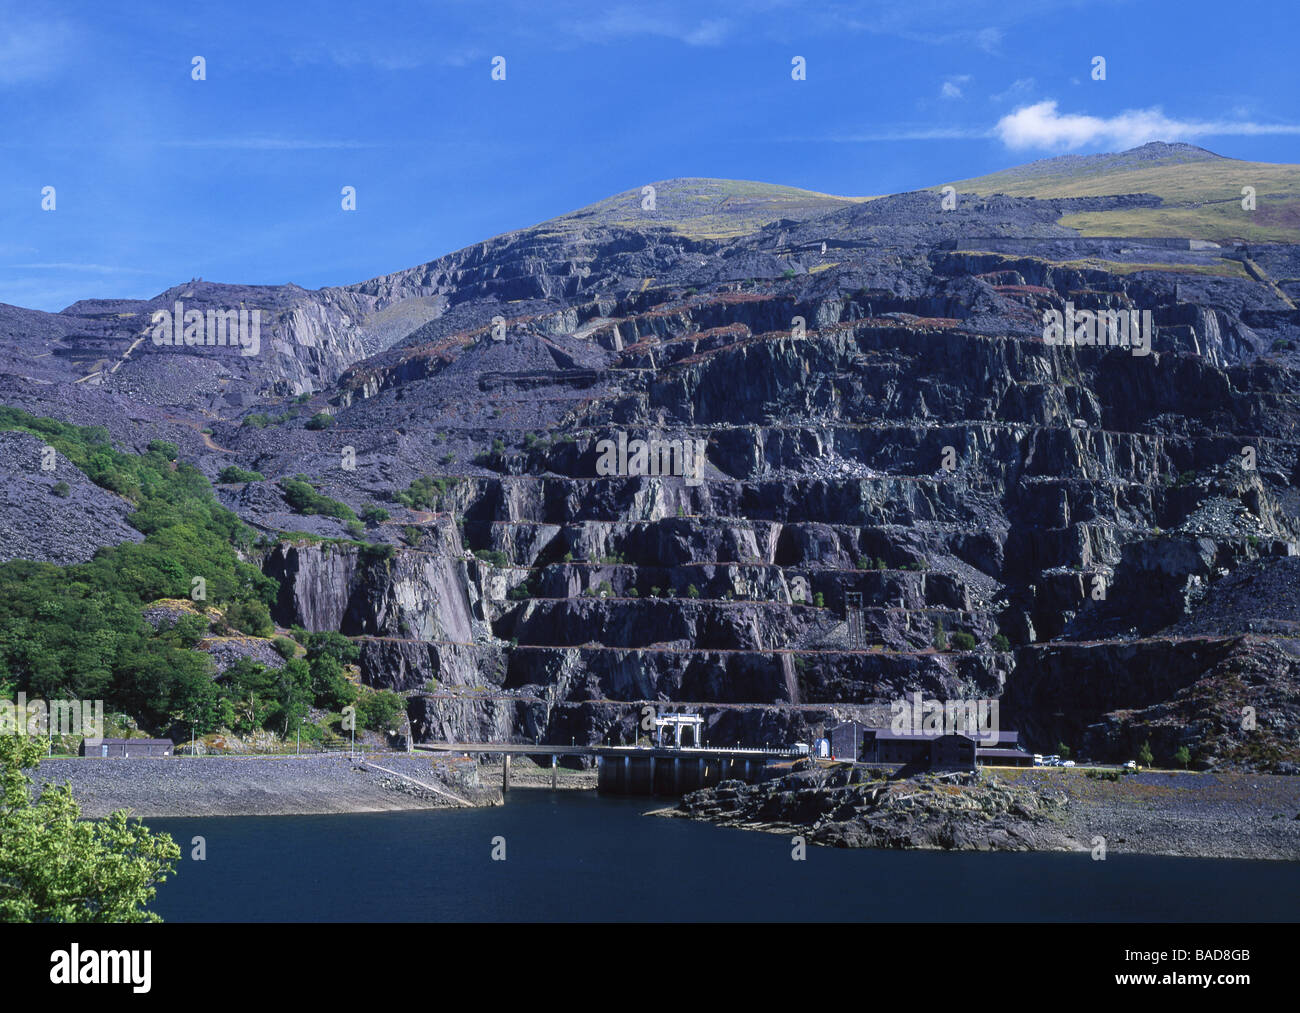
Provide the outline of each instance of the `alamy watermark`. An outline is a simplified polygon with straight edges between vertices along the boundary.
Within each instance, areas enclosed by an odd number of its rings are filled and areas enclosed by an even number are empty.
[[[102,700],[54,700],[47,702],[38,698],[29,702],[25,692],[20,692],[15,701],[0,698],[0,734],[44,736],[52,734],[62,736],[82,736],[87,743],[95,745],[102,741],[104,726],[104,709]]]
[[[1151,310],[1076,310],[1072,302],[1066,302],[1064,315],[1057,309],[1045,309],[1043,317],[1043,340],[1047,345],[1106,346],[1129,348],[1134,356],[1142,357],[1150,354],[1154,330]]]
[[[664,477],[673,476],[683,477],[687,486],[701,485],[707,440],[686,438],[666,440],[657,438],[629,440],[626,432],[619,431],[614,439],[599,440],[595,448],[599,456],[596,466],[597,476],[635,477],[640,476]]]
[[[151,317],[153,344],[161,346],[239,346],[241,356],[254,356],[260,353],[260,324],[261,310],[248,310],[242,306],[237,310],[208,309],[206,313],[197,309],[185,310],[182,302],[176,302],[172,311],[156,310]]]
[[[919,691],[891,703],[891,732],[898,735],[911,735],[929,737],[942,734],[964,734],[987,745],[997,744],[999,736],[999,701],[995,699],[963,699],[942,701],[935,699],[923,699]]]

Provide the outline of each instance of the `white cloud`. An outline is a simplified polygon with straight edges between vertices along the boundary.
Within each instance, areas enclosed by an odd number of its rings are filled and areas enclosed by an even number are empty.
[[[940,96],[945,99],[957,99],[963,97],[962,87],[972,80],[971,75],[955,75],[947,78],[942,85],[940,92]]]
[[[1176,141],[1208,136],[1288,134],[1300,134],[1300,125],[1255,123],[1248,121],[1186,121],[1166,117],[1159,107],[1126,111],[1110,117],[1058,113],[1056,101],[1048,100],[1019,108],[999,120],[993,132],[1011,149],[1037,148],[1070,150],[1089,145],[1100,144],[1120,149],[1133,147],[1153,140]]]
[[[700,23],[696,28],[687,32],[683,37],[683,41],[691,45],[717,45],[723,42],[730,30],[730,23],[724,19],[710,19]]]
[[[670,38],[694,46],[713,46],[721,44],[731,32],[730,22],[724,18],[707,18],[697,23],[668,11],[652,13],[627,6],[620,6],[607,11],[598,19],[584,19],[571,29],[575,35],[589,42],[606,43],[643,36]]]
[[[1003,32],[1000,28],[989,27],[977,31],[974,37],[975,45],[985,52],[992,54],[997,52],[1003,37]]]
[[[990,95],[990,100],[994,102],[1001,102],[1013,100],[1027,99],[1036,88],[1036,80],[1032,77],[1017,79],[1003,91]]]

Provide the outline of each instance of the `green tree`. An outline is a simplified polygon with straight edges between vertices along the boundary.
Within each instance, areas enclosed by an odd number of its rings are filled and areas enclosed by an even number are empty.
[[[946,651],[948,648],[948,639],[943,624],[942,619],[936,619],[934,626],[934,632],[933,645],[937,651]]]
[[[1180,746],[1174,754],[1174,760],[1185,770],[1188,766],[1191,760],[1190,751],[1185,744]]]
[[[288,661],[278,672],[275,690],[283,734],[287,737],[302,721],[306,716],[313,700],[313,681],[308,662],[295,658]]]
[[[400,694],[386,690],[364,693],[357,703],[357,720],[361,727],[377,731],[384,731],[397,727],[399,716],[405,713],[406,701]]]
[[[357,694],[356,686],[345,676],[341,662],[334,655],[323,654],[310,660],[311,688],[315,705],[331,710],[340,710],[344,707],[355,702]]]
[[[1147,767],[1153,766],[1154,761],[1150,746],[1149,739],[1140,748],[1138,754],[1137,761],[1140,766]]]
[[[1067,759],[1071,756],[1071,751],[1069,746],[1062,742],[1058,742],[1057,753],[1063,759]]]
[[[259,601],[245,601],[235,603],[227,607],[225,614],[226,621],[230,626],[247,634],[260,637],[269,636],[275,631],[267,606]]]
[[[80,809],[67,785],[45,787],[37,798],[32,797],[32,780],[24,771],[38,766],[44,746],[40,739],[6,734],[0,737],[0,783],[4,793],[0,805],[0,922],[156,922],[162,919],[145,907],[156,895],[156,886],[173,873],[181,851],[169,835],[154,833],[137,821],[129,821],[126,811],[119,811],[102,820],[80,820]]]

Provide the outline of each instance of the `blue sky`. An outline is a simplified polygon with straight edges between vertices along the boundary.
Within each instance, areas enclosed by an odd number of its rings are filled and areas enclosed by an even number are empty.
[[[499,233],[543,220],[647,182],[684,175],[755,179],[844,194],[883,194],[968,177],[1058,153],[1119,150],[1150,139],[1185,140],[1241,159],[1300,163],[1300,72],[1294,51],[1300,17],[1292,0],[1227,7],[1209,2],[907,0],[903,3],[689,2],[633,4],[536,0],[422,3],[129,2],[33,3],[0,0],[0,301],[54,311],[82,297],[147,297],[192,277],[243,283],[347,284],[414,265]],[[339,207],[345,184],[357,189],[356,212]],[[56,187],[56,211],[40,210],[44,186]],[[807,60],[807,80],[791,80],[791,58]],[[1092,58],[1106,57],[1106,81],[1091,80]],[[506,81],[491,80],[491,60],[506,57]],[[206,81],[191,80],[195,55],[206,59]]]

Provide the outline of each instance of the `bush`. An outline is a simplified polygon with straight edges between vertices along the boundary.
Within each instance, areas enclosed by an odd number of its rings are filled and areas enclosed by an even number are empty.
[[[235,603],[225,608],[225,619],[228,625],[251,636],[268,636],[273,632],[274,628],[267,605],[260,601],[244,601]]]
[[[270,417],[265,413],[254,413],[244,418],[242,425],[248,427],[259,429],[264,428],[271,423]]]
[[[474,555],[481,560],[488,563],[493,566],[503,568],[509,566],[509,560],[505,553],[499,550],[488,550],[484,549],[475,551]]]
[[[1007,637],[1001,633],[996,633],[991,640],[996,651],[1002,652],[1006,652],[1010,651],[1011,647],[1010,643]]]
[[[364,522],[371,526],[376,526],[390,519],[390,513],[385,509],[377,506],[373,504],[369,504],[362,510],[361,517]]]
[[[299,475],[292,479],[284,479],[279,483],[286,500],[295,511],[301,514],[330,516],[346,520],[356,520],[356,515],[347,505],[321,494],[306,480],[305,476]]]
[[[294,640],[287,637],[277,636],[272,639],[272,646],[281,656],[287,660],[296,656],[296,646]]]
[[[311,689],[315,705],[330,710],[340,710],[356,701],[358,688],[345,676],[341,662],[333,655],[322,655],[308,661],[311,674]]]
[[[386,690],[363,693],[356,703],[358,726],[376,731],[385,731],[398,727],[400,715],[404,715],[406,707],[405,700],[400,694]]]
[[[310,430],[324,430],[334,425],[337,422],[333,415],[325,412],[317,412],[304,426]]]
[[[946,651],[948,648],[948,639],[943,624],[942,619],[936,619],[934,627],[933,647],[938,651]]]
[[[70,485],[65,481],[61,480],[52,487],[53,494],[62,498],[66,498],[70,497],[72,491]]]
[[[951,639],[955,649],[963,651],[973,651],[977,646],[977,639],[972,635],[963,631],[958,631],[953,633]]]
[[[357,520],[346,521],[345,528],[351,538],[360,539],[365,535],[365,527],[361,521]]]
[[[457,484],[457,479],[422,476],[412,481],[406,491],[396,493],[395,500],[408,508],[418,510],[432,510],[437,506],[439,499]],[[449,459],[454,460],[455,454],[444,455],[443,462],[450,463]]]
[[[699,589],[693,584],[688,584],[687,593],[688,598],[695,599],[700,597]]]
[[[218,482],[222,484],[232,484],[264,481],[265,477],[261,472],[245,470],[237,466],[231,465],[223,469],[218,476]]]

